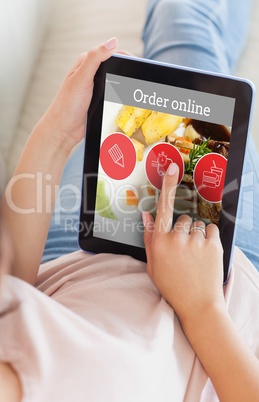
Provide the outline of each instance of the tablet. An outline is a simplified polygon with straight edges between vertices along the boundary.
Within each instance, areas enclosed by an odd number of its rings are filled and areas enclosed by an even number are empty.
[[[227,281],[230,269],[242,172],[253,97],[253,85],[247,81],[231,77],[120,55],[115,55],[100,65],[95,77],[93,96],[88,114],[85,144],[85,152],[80,220],[79,245],[85,251],[96,253],[105,253],[126,254],[146,262],[143,236],[142,211],[149,211],[155,218],[157,205],[164,175],[171,162],[177,163],[180,171],[173,214],[173,222],[182,214],[188,214],[195,220],[203,220],[206,224],[213,222],[218,225],[224,252],[224,282]]]

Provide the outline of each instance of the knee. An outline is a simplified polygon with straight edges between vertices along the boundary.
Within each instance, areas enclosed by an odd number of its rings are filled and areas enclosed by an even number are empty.
[[[171,24],[172,23],[174,19],[185,19],[191,17],[193,14],[194,7],[190,0],[158,0],[156,6],[155,15],[159,20],[161,17],[170,19]]]
[[[171,25],[177,24],[178,26],[184,24],[187,28],[195,23],[201,26],[206,30],[211,23],[219,29],[221,29],[226,14],[225,7],[225,2],[221,0],[157,0],[155,4],[155,11],[152,16],[158,20],[156,21],[162,23],[166,22]]]

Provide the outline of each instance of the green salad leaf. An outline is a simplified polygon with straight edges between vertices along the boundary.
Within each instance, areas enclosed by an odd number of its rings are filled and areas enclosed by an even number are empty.
[[[189,155],[189,162],[185,164],[185,173],[188,174],[192,174],[194,170],[196,164],[201,157],[211,152],[211,148],[210,150],[207,146],[210,139],[209,137],[208,139],[204,141],[200,144],[194,144],[194,146]]]

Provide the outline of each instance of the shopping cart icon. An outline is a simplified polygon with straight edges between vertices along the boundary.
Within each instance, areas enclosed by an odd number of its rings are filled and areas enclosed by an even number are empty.
[[[203,186],[205,187],[216,188],[220,187],[223,174],[223,169],[216,166],[215,161],[213,161],[213,166],[211,166],[210,170],[205,171],[203,172],[202,185]]]
[[[108,150],[108,152],[112,159],[114,163],[124,168],[124,156],[118,144],[116,144]]]

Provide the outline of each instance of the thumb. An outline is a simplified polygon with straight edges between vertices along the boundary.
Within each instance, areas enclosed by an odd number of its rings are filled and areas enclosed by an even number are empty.
[[[151,256],[151,244],[154,228],[154,222],[153,218],[149,212],[144,212],[146,211],[142,212],[142,219],[144,227],[144,241],[146,252],[148,262],[149,261]]]

